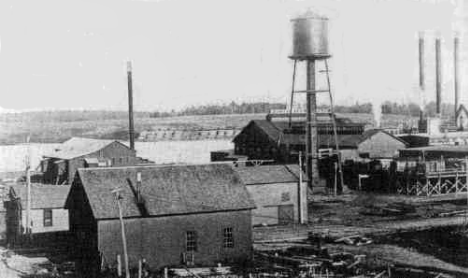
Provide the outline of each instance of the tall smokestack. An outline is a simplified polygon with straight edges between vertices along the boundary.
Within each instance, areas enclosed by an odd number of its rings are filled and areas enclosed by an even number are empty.
[[[425,81],[424,62],[424,34],[422,31],[419,35],[419,85],[422,92],[425,90]]]
[[[437,37],[435,42],[436,68],[436,112],[437,116],[440,116],[441,112],[441,90],[442,92],[441,84],[442,80],[441,71],[441,41],[440,37]]]
[[[454,41],[454,92],[455,101],[454,103],[455,105],[454,110],[455,108],[454,114],[456,120],[456,114],[459,104],[459,91],[460,87],[459,80],[459,39],[458,34],[455,34]]]
[[[135,150],[134,141],[134,129],[133,108],[133,98],[132,77],[132,65],[131,61],[127,61],[127,68],[128,88],[128,95],[129,115],[129,132],[130,148],[131,150]]]

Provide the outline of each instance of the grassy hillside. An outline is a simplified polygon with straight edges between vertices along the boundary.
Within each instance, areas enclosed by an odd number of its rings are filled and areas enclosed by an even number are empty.
[[[24,143],[28,135],[31,135],[31,142],[40,143],[53,143],[62,142],[73,136],[84,136],[82,137],[128,140],[128,116],[126,112],[95,111],[56,111],[52,112],[35,112],[4,114],[0,114],[0,144],[11,144]],[[135,113],[135,128],[137,134],[144,130],[153,130],[169,128],[196,129],[227,128],[231,127],[240,128],[244,126],[252,119],[265,119],[265,114],[207,115],[151,118],[148,113]],[[383,115],[382,126],[395,126],[401,123],[407,123],[415,120],[403,115]],[[363,122],[373,126],[373,118],[371,114],[346,113],[338,115],[348,117],[357,122]]]

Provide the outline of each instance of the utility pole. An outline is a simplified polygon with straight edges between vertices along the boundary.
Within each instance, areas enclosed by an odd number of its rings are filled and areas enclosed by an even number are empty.
[[[111,192],[115,194],[115,197],[117,202],[119,213],[119,217],[121,225],[121,230],[123,246],[124,257],[125,269],[126,273],[125,276],[126,278],[130,278],[129,267],[126,238],[123,218],[121,205],[120,200],[124,198],[120,196],[120,191],[123,189],[116,189]]]
[[[304,217],[302,213],[303,209],[302,198],[302,185],[303,181],[302,172],[302,152],[299,152],[298,158],[299,160],[299,176],[298,195],[298,209],[299,223],[302,224],[304,223]]]
[[[134,125],[133,104],[133,95],[132,74],[132,63],[131,61],[127,61],[127,72],[128,92],[128,96],[129,116],[129,134],[130,148],[131,150],[135,150],[134,137]]]
[[[30,222],[31,222],[30,218],[31,202],[31,182],[30,175],[31,161],[31,157],[30,150],[31,152],[30,145],[30,136],[28,136],[27,139],[27,148],[26,167],[26,183],[27,189],[26,216],[26,223],[25,232],[29,241],[31,233],[31,227]]]
[[[454,41],[454,83],[455,105],[454,109],[455,125],[456,123],[457,110],[459,105],[459,94],[460,90],[459,79],[459,40],[458,34],[455,34]]]

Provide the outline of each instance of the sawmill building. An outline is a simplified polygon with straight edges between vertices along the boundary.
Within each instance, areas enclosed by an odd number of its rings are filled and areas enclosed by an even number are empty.
[[[122,243],[118,204],[113,191],[120,190],[120,199],[125,227],[130,267],[136,267],[139,259],[144,258],[151,269],[158,269],[165,266],[189,265],[204,266],[212,266],[216,264],[249,260],[252,255],[252,219],[251,211],[255,206],[246,188],[233,168],[226,164],[171,166],[151,166],[79,169],[73,183],[65,206],[70,212],[70,229],[77,238],[76,250],[78,267],[84,266],[89,270],[90,266],[94,266],[94,271],[100,266],[117,267],[117,256],[123,257]]]
[[[148,161],[136,156],[136,151],[118,141],[73,137],[63,143],[52,153],[45,156],[41,163],[41,169],[43,173],[43,182],[47,184],[70,184],[75,173],[78,168],[95,167],[108,167],[136,165],[148,163]]]

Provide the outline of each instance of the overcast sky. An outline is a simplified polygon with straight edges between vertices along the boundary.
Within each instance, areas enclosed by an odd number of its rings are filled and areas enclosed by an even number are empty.
[[[17,110],[36,109],[125,109],[127,104],[126,91],[125,59],[131,59],[134,63],[135,93],[135,110],[162,110],[177,109],[196,104],[236,101],[266,101],[285,102],[289,97],[291,84],[292,62],[287,58],[291,50],[291,32],[290,19],[308,8],[330,17],[330,45],[333,89],[338,103],[391,100],[419,102],[417,54],[417,33],[427,29],[426,69],[428,82],[425,94],[427,102],[435,98],[433,44],[434,33],[439,32],[443,40],[443,77],[444,101],[453,102],[452,53],[453,32],[464,27],[463,8],[453,0],[345,0],[288,1],[284,0],[173,0],[146,1],[113,0],[0,0],[0,107]]]

